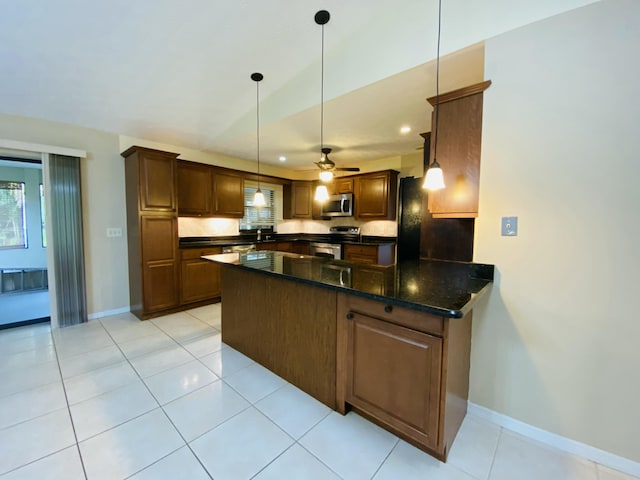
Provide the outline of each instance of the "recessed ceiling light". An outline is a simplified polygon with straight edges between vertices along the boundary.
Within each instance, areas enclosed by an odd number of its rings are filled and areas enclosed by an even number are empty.
[[[279,159],[280,162],[284,162],[286,161],[286,157],[284,156],[280,156]]]
[[[411,127],[409,126],[404,126],[400,128],[400,133],[402,134],[406,134],[410,132],[411,131]]]

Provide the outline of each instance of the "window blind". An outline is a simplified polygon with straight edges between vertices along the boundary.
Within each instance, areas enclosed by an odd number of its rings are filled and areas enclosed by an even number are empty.
[[[268,227],[275,227],[276,223],[276,199],[275,190],[266,185],[261,185],[261,189],[265,197],[266,206],[261,207],[257,207],[253,205],[254,196],[257,190],[257,186],[249,186],[245,185],[244,192],[244,216],[240,222],[240,230],[249,230]]]

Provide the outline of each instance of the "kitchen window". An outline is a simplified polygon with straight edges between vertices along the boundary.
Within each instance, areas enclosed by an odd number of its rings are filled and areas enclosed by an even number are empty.
[[[0,249],[6,249],[27,248],[26,214],[25,205],[25,182],[0,181]]]
[[[279,217],[278,200],[282,198],[282,187],[278,185],[265,184],[261,182],[260,187],[265,197],[266,205],[260,208],[253,205],[253,199],[258,187],[256,182],[245,181],[244,194],[244,216],[240,221],[240,230],[244,230],[271,229],[275,230],[277,218]]]

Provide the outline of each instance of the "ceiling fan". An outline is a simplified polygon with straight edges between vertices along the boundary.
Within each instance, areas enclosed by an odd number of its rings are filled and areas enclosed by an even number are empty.
[[[328,147],[324,147],[321,149],[322,153],[322,159],[318,162],[314,162],[320,169],[323,172],[328,171],[332,172],[337,171],[360,172],[360,168],[356,167],[336,167],[335,163],[327,156],[331,153],[332,149]]]

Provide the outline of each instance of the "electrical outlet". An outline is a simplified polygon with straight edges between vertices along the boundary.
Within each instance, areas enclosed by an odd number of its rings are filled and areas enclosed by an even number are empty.
[[[502,221],[501,236],[517,236],[518,221],[518,217],[512,216],[514,217],[502,217]]]
[[[107,229],[107,237],[122,237],[122,229],[120,228],[114,227],[110,227],[108,228]]]

